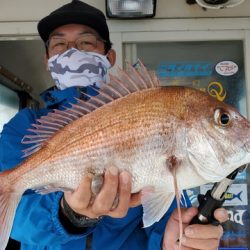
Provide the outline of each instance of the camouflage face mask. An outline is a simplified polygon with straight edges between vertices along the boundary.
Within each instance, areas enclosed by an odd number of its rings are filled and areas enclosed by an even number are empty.
[[[77,87],[92,85],[99,87],[102,83],[106,81],[107,70],[111,67],[111,65],[106,56],[94,52],[90,52],[80,51],[74,48],[71,48],[62,54],[56,55],[52,57],[48,60],[48,68],[55,83],[58,88],[62,90],[74,86],[79,86]]]

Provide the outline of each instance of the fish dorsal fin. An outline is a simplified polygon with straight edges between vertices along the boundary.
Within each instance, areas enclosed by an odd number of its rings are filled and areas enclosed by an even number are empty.
[[[76,98],[76,103],[71,105],[71,107],[64,110],[54,110],[45,116],[43,116],[36,120],[37,124],[32,124],[32,128],[28,129],[33,134],[25,135],[22,140],[22,143],[30,145],[27,149],[23,150],[24,154],[23,157],[27,157],[37,151],[43,146],[44,142],[54,135],[58,131],[67,125],[85,115],[117,99],[122,98],[136,92],[151,88],[156,88],[160,86],[159,81],[154,72],[148,71],[142,63],[138,60],[137,66],[136,70],[131,64],[127,64],[127,69],[123,70],[119,68],[117,72],[117,76],[111,74],[109,83],[104,83],[100,89],[97,89],[91,86],[98,94],[95,96],[90,96],[85,93],[81,93],[89,99],[86,101]]]

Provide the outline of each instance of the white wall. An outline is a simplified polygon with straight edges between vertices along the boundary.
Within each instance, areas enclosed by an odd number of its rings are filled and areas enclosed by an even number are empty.
[[[246,0],[240,5],[236,7],[220,10],[209,10],[205,11],[197,5],[188,5],[185,0],[157,0],[156,18],[182,18],[205,17],[250,17],[250,1]],[[70,2],[70,0],[0,0],[0,21],[36,21],[44,16],[58,7],[62,5]],[[104,11],[105,11],[105,0],[85,0],[85,2],[90,4]]]
[[[71,2],[68,0],[0,0],[0,35],[16,34],[20,35],[27,34],[33,35],[36,34],[36,27],[37,21],[61,5]],[[194,5],[188,5],[185,0],[157,0],[156,17],[153,19],[166,19],[185,18],[204,18],[215,17],[219,18],[226,17],[250,17],[250,0],[245,0],[242,4],[235,7],[219,10],[204,10],[196,4]],[[105,13],[105,0],[85,0],[85,2],[99,8]],[[229,21],[228,26],[233,25]]]

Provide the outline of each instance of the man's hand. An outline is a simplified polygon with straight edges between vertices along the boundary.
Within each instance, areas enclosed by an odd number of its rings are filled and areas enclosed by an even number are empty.
[[[211,225],[202,225],[198,224],[188,225],[194,216],[198,213],[197,208],[193,208],[183,209],[181,210],[183,226],[184,232],[183,231],[182,245],[181,250],[192,250],[196,249],[203,250],[213,250],[218,249],[220,239],[223,233],[223,229],[221,225],[217,226]],[[165,231],[163,242],[163,250],[173,250],[178,249],[179,244],[178,240],[180,236],[179,227],[179,222],[178,213],[176,209],[171,216],[167,224]],[[214,217],[221,223],[225,222],[228,218],[227,210],[221,208],[214,211]]]
[[[94,200],[92,200],[91,182],[92,182],[93,175],[91,174],[86,175],[78,187],[74,192],[65,192],[64,195],[66,201],[69,205],[76,213],[84,215],[91,218],[96,218],[100,216],[106,215],[110,216],[114,218],[121,218],[126,216],[129,207],[136,206],[140,204],[140,194],[131,195],[131,175],[127,172],[123,170],[120,174],[117,168],[111,167],[107,169],[104,175],[104,182],[102,187],[100,191],[96,196]],[[119,198],[118,205],[114,208],[112,207],[117,197]]]

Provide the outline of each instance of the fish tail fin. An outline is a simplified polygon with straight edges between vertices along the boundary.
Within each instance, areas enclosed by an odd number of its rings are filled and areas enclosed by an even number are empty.
[[[241,195],[243,191],[241,191],[235,196],[241,201],[242,201],[241,196]]]
[[[0,176],[0,207],[0,250],[5,250],[6,247],[8,242],[13,222],[15,214],[15,212],[22,195],[14,190],[8,177],[10,175],[7,173],[1,173]]]

